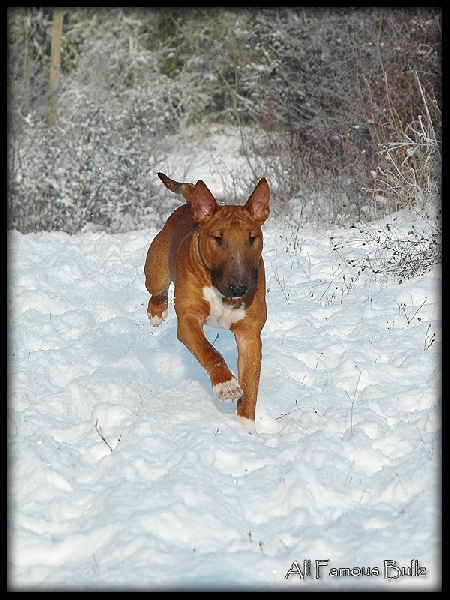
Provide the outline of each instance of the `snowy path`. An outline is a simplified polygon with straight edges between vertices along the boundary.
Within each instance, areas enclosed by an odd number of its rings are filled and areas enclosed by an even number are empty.
[[[304,229],[295,234],[272,223],[266,226],[265,243],[269,317],[263,333],[263,364],[256,423],[258,434],[250,435],[233,419],[234,406],[215,401],[206,374],[176,338],[176,319],[171,303],[168,320],[157,330],[147,321],[143,267],[146,250],[155,232],[116,234],[9,233],[9,293],[11,306],[8,321],[9,401],[8,405],[9,471],[9,584],[37,589],[136,588],[203,588],[252,586],[296,590],[361,586],[374,589],[432,586],[440,582],[440,269],[402,283],[359,277],[354,280],[331,250],[328,233]],[[231,333],[206,328],[210,337],[235,371],[237,354]],[[301,566],[311,559],[311,576],[286,575],[295,560]],[[394,577],[416,560],[412,567],[425,567],[426,575]],[[315,560],[325,562],[315,579]],[[385,560],[396,561],[385,573]],[[348,568],[335,576],[331,569]]]

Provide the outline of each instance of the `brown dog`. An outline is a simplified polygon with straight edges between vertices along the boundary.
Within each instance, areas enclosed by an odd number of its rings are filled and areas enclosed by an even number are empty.
[[[195,184],[175,182],[162,173],[157,174],[168,189],[185,197],[187,203],[175,210],[153,241],[148,251],[144,269],[147,289],[152,294],[147,308],[151,325],[158,326],[167,315],[169,284],[174,281],[174,301],[178,322],[178,338],[191,351],[208,373],[217,398],[224,401],[237,401],[237,419],[251,432],[255,431],[255,410],[260,374],[262,345],[261,332],[266,320],[265,277],[262,254],[263,240],[261,227],[269,215],[270,190],[265,178],[261,179],[244,206],[219,206],[204,182],[200,180]],[[205,323],[215,327],[230,329],[235,337],[238,350],[238,383],[220,354],[204,336],[203,327]]]

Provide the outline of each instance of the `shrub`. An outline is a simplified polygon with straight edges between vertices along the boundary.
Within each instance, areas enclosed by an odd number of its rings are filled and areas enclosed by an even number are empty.
[[[164,205],[155,189],[155,173],[158,169],[158,163],[167,155],[167,139],[154,133],[147,132],[158,125],[147,119],[147,107],[140,96],[129,111],[111,112],[81,98],[72,97],[72,105],[76,100],[76,109],[72,118],[61,116],[57,126],[50,128],[39,120],[27,119],[27,126],[9,136],[8,168],[9,174],[8,199],[8,226],[23,232],[42,230],[62,230],[72,233],[88,228],[116,232],[142,228],[157,224],[170,212],[170,206]]]
[[[374,178],[385,172],[396,143],[403,142],[405,133],[421,135],[419,118],[427,131],[433,123],[433,145],[419,148],[416,143],[414,154],[415,174],[431,175],[433,185],[439,181],[439,166],[432,155],[441,135],[441,10],[432,8],[396,9],[292,9],[261,10],[255,18],[254,32],[258,40],[256,47],[266,59],[258,81],[254,78],[249,94],[258,108],[258,129],[263,129],[263,136],[249,128],[243,129],[248,156],[254,171],[261,172],[261,163],[270,165],[277,203],[281,212],[289,211],[295,219],[312,193],[316,195],[317,216],[325,215],[338,223],[341,209],[345,219],[368,218],[361,210],[373,196]],[[386,205],[374,215],[374,206],[370,216],[378,217],[395,209],[400,198],[389,195]],[[291,199],[296,196],[300,198],[290,211]]]
[[[154,217],[152,209],[152,180],[147,175],[168,150],[172,134],[179,135],[191,124],[234,123],[241,131],[242,151],[249,165],[248,173],[235,174],[246,188],[264,174],[271,181],[273,212],[301,223],[343,224],[380,217],[406,205],[431,214],[439,205],[441,118],[441,8],[362,8],[177,9],[129,8],[114,9],[82,8],[65,10],[58,127],[54,131],[46,130],[47,87],[52,18],[50,8],[10,9],[8,38],[9,134],[9,225],[24,230],[55,227],[77,232],[88,224],[110,230],[138,227]]]

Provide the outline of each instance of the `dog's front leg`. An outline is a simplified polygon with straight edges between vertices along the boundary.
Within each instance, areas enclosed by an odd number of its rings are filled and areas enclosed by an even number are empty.
[[[192,353],[207,372],[210,378],[213,389],[218,399],[224,401],[234,401],[241,397],[242,390],[238,382],[229,369],[223,357],[212,345],[206,338],[203,332],[203,328],[204,320],[196,314],[186,313],[181,316],[178,314],[178,338]]]
[[[262,345],[260,331],[250,331],[244,327],[236,327],[233,332],[235,336],[238,350],[238,370],[239,380],[243,393],[237,404],[237,419],[251,432],[255,432],[255,411],[260,377],[262,353]]]

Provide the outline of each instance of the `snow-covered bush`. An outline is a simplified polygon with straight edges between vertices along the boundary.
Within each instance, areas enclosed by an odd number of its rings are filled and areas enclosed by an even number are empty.
[[[251,130],[245,141],[254,165],[264,161],[271,166],[271,175],[278,191],[276,201],[288,211],[292,196],[306,197],[322,189],[324,201],[318,209],[317,215],[335,215],[341,205],[345,210],[345,217],[369,218],[361,209],[372,196],[366,189],[373,186],[372,173],[384,164],[378,151],[400,140],[411,123],[417,123],[418,115],[423,115],[423,122],[433,122],[435,139],[441,140],[441,69],[440,65],[441,37],[440,10],[423,8],[411,9],[338,9],[290,8],[258,11],[253,30],[258,36],[255,44],[269,69],[261,69],[259,79],[254,76],[248,94],[258,108],[258,128],[263,128],[264,136],[255,135]],[[425,161],[419,168],[434,175],[434,184],[439,170],[430,165],[430,156],[426,147],[423,153],[415,154],[416,159]],[[392,205],[384,207],[385,212],[378,211],[377,217],[392,211]],[[330,207],[329,202],[336,197],[345,199]]]
[[[410,208],[426,218],[431,218],[436,221],[440,217],[441,177],[441,146],[423,88],[417,77],[418,91],[423,99],[423,115],[419,114],[413,122],[408,124],[404,130],[396,131],[396,136],[381,144],[381,148],[377,154],[378,163],[376,169],[372,172],[374,185],[363,190],[372,195],[371,209],[375,208],[377,214],[376,204],[389,205],[391,212],[406,207]],[[437,127],[441,128],[440,121]]]
[[[50,128],[41,121],[28,118],[26,126],[9,137],[9,176],[8,209],[10,226],[24,232],[59,229],[72,233],[88,228],[114,232],[140,228],[160,223],[169,212],[171,207],[155,201],[154,175],[159,163],[167,154],[167,141],[156,129],[161,125],[149,116],[151,109],[143,100],[144,96],[139,96],[128,111],[112,112],[83,98],[71,96],[71,116],[61,116],[57,126]]]
[[[306,221],[346,224],[387,214],[406,201],[418,206],[439,202],[439,159],[441,134],[441,12],[439,8],[262,8],[87,8],[65,9],[57,128],[47,129],[48,72],[53,9],[33,7],[8,11],[9,161],[9,225],[22,230],[61,228],[74,232],[88,225],[112,231],[136,228],[153,219],[151,181],[146,176],[168,151],[169,140],[193,124],[234,124],[241,131],[242,151],[249,164],[252,181],[263,175],[271,180],[273,214],[287,215],[299,223]],[[161,218],[166,208],[158,207],[156,216]]]
[[[391,275],[397,278],[401,283],[403,279],[420,276],[428,272],[435,266],[442,262],[442,239],[441,230],[429,223],[419,222],[410,224],[407,228],[398,226],[394,216],[393,223],[361,223],[355,229],[352,241],[353,247],[349,249],[348,240],[344,242],[338,237],[331,236],[331,248],[340,255],[345,264],[353,268],[357,277],[364,271],[369,272],[375,276],[382,275]]]

